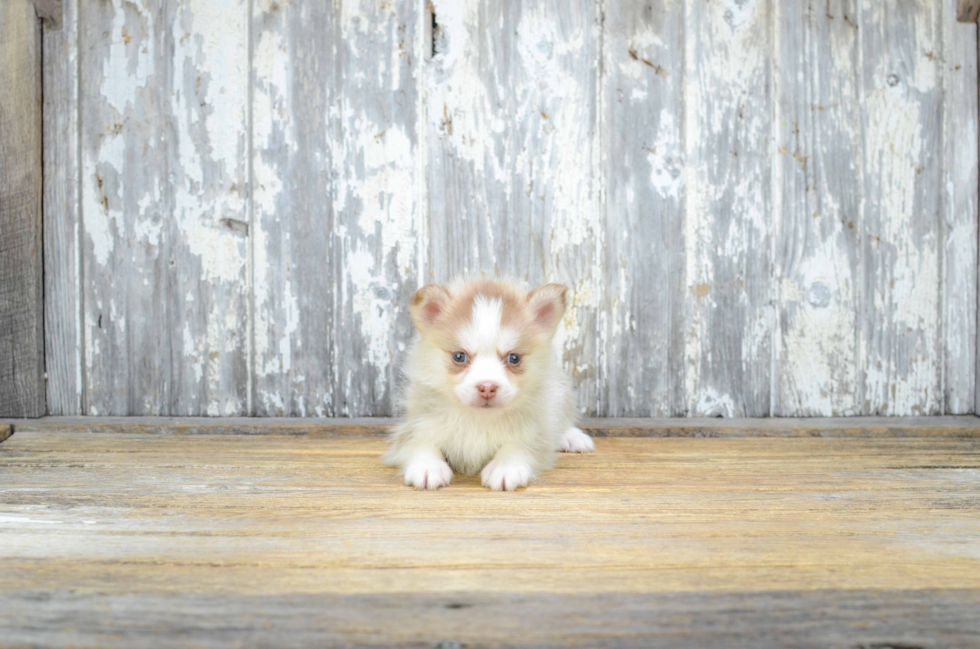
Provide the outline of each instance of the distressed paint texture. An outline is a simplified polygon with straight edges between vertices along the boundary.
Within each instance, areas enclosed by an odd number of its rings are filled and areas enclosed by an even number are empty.
[[[107,0],[67,6],[64,30],[46,35],[46,128],[60,137],[45,144],[45,217],[48,401],[53,413],[350,416],[395,414],[399,363],[413,331],[405,303],[419,284],[480,272],[569,284],[573,303],[557,338],[585,413],[612,416],[804,416],[966,413],[975,411],[977,326],[977,33],[940,2],[777,2],[773,0],[670,0],[660,3],[535,0],[524,2],[241,0]]]
[[[83,338],[85,377],[82,409],[88,414],[239,414],[245,410],[248,381],[247,350],[247,190],[246,181],[248,69],[247,4],[243,1],[200,0],[180,2],[116,1],[85,4],[81,15],[81,158]]]
[[[688,411],[684,379],[685,303],[705,296],[691,294],[686,285],[684,211],[685,190],[684,107],[684,46],[685,41],[684,6],[681,2],[656,3],[607,3],[603,31],[603,71],[600,104],[602,112],[602,175],[605,184],[602,316],[601,411],[610,416],[681,416]]]
[[[771,82],[772,4],[767,0],[726,0],[722,2],[687,2],[685,8],[684,130],[685,144],[685,261],[687,286],[684,360],[686,415],[737,417],[758,416],[770,413],[770,376],[773,311],[770,301],[771,187],[769,175],[772,147]]]
[[[603,235],[600,219],[597,128],[597,85],[600,30],[598,6],[590,0],[513,2],[490,0],[481,3],[433,2],[436,17],[435,52],[426,76],[429,230],[427,279],[438,282],[457,275],[488,273],[508,276],[536,285],[555,280],[571,287],[571,305],[555,343],[565,351],[566,367],[579,389],[581,406],[591,412],[599,409],[596,364],[601,344],[596,332],[602,295],[601,258]]]
[[[977,335],[978,217],[978,131],[977,124],[978,106],[977,31],[972,26],[958,23],[951,7],[944,6],[942,18],[943,30],[943,55],[939,62],[943,76],[943,174],[941,192],[942,202],[944,275],[942,280],[944,369],[943,384],[944,412],[952,414],[973,413],[977,382]]]
[[[862,411],[867,414],[925,415],[943,411],[942,382],[943,349],[941,304],[942,232],[942,169],[941,2],[862,2],[857,24],[862,46],[861,99],[864,156],[861,174],[863,192],[860,224],[862,268],[861,333]]]
[[[779,416],[824,416],[857,414],[862,411],[858,384],[861,270],[860,231],[862,129],[860,119],[860,57],[856,0],[834,0],[828,3],[775,3],[775,53],[779,63],[773,86],[775,137],[772,167],[774,196],[773,247],[773,287],[777,318],[774,342],[773,414]]]
[[[406,302],[419,284],[422,218],[418,195],[417,126],[420,7],[410,3],[376,3],[365,0],[338,4],[258,2],[255,14],[254,76],[255,80],[253,179],[255,186],[254,242],[255,376],[254,412],[259,415],[340,416],[392,414],[398,401],[396,361],[410,339],[412,327]]]

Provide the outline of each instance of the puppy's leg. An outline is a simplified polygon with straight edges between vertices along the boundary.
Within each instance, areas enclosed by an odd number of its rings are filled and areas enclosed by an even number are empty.
[[[403,472],[405,484],[420,490],[424,489],[435,490],[450,484],[453,477],[453,471],[447,463],[439,450],[432,447],[416,447],[402,451],[408,459],[404,463],[404,468]]]
[[[592,438],[577,427],[568,427],[559,437],[559,450],[572,453],[583,453],[592,452],[595,447]]]
[[[511,491],[525,487],[535,475],[531,457],[527,452],[519,449],[503,447],[496,453],[494,457],[481,471],[481,481],[482,485],[495,491]]]

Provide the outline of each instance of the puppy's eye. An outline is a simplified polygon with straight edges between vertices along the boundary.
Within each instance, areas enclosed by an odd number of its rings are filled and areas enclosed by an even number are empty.
[[[516,353],[510,353],[507,357],[507,363],[511,365],[518,365],[521,360],[521,355]]]
[[[467,354],[461,351],[453,352],[453,359],[455,363],[459,364],[463,364],[467,362],[468,358]]]

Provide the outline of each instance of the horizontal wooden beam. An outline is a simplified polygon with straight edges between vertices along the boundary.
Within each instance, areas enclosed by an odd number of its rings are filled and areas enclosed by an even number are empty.
[[[919,437],[938,436],[980,438],[980,417],[969,415],[913,418],[893,417],[724,419],[720,418],[656,419],[597,418],[582,420],[581,427],[594,437],[854,437],[858,438]],[[16,432],[46,432],[218,435],[277,435],[328,438],[342,436],[381,436],[386,434],[398,420],[388,418],[321,419],[311,418],[262,418],[52,417],[24,421],[0,421],[0,425],[10,424]]]

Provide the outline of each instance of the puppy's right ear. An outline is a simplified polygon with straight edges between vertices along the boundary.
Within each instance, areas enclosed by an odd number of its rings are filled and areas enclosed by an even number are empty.
[[[410,303],[410,313],[417,328],[421,331],[428,329],[442,313],[448,304],[450,296],[448,290],[441,285],[430,284],[419,289],[414,295]]]

